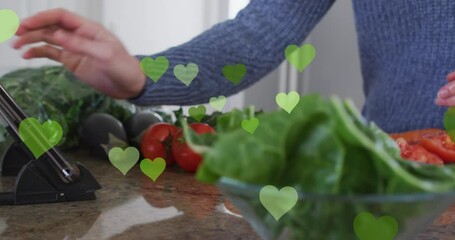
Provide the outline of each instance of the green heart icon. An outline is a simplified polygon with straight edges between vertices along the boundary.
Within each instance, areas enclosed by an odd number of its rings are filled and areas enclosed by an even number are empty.
[[[190,107],[188,111],[190,116],[197,121],[200,122],[205,115],[206,111],[206,107],[202,105],[201,105],[197,107]]]
[[[195,79],[198,74],[199,70],[197,65],[193,63],[189,63],[186,67],[184,65],[180,64],[175,66],[174,70],[174,74],[177,78],[187,86],[189,86],[191,82]]]
[[[242,120],[241,125],[243,129],[251,134],[255,134],[254,133],[257,128],[259,124],[259,120],[256,118],[251,118],[250,120],[246,119]]]
[[[63,132],[61,125],[55,121],[49,120],[45,122],[41,125],[36,118],[25,118],[19,125],[19,134],[21,139],[30,150],[37,159],[43,154],[53,147],[57,145],[62,138]]]
[[[383,216],[377,219],[371,214],[367,212],[363,212],[358,214],[354,220],[354,230],[357,236],[361,240],[391,240],[395,237],[398,232],[398,223],[393,217],[389,216]]]
[[[290,94],[281,93],[277,94],[276,97],[276,103],[284,110],[289,113],[291,113],[294,108],[296,107],[300,100],[300,96],[297,92],[293,91],[292,91],[288,93]]]
[[[140,168],[143,173],[154,181],[162,174],[166,167],[166,163],[164,159],[162,158],[155,158],[153,161],[149,159],[143,159],[140,164]]]
[[[108,156],[109,159],[112,164],[124,175],[126,175],[129,170],[136,164],[139,159],[140,154],[139,153],[138,149],[134,147],[129,147],[124,150],[118,147],[114,147],[109,151]]]
[[[446,131],[452,140],[455,141],[455,107],[449,107],[446,111],[443,119],[444,127]]]
[[[219,96],[218,98],[214,97],[210,98],[210,99],[209,103],[212,107],[221,112],[225,105],[227,100],[226,99],[224,96]]]
[[[245,65],[243,64],[239,64],[235,65],[228,65],[223,68],[223,74],[225,77],[227,79],[233,83],[235,85],[237,85],[243,78],[246,73],[247,70]]]
[[[155,59],[148,57],[143,58],[140,62],[140,65],[141,69],[144,73],[146,75],[156,83],[163,75],[167,70],[169,66],[169,62],[167,58],[163,56],[160,56]]]
[[[314,59],[316,55],[316,50],[313,45],[309,44],[305,44],[300,48],[296,45],[290,45],[286,48],[285,53],[286,58],[288,62],[298,69],[298,71],[302,72]]]
[[[1,43],[11,38],[17,31],[19,27],[20,23],[20,22],[19,18],[15,12],[9,9],[2,9],[4,10],[0,10],[0,43]]]
[[[298,198],[297,191],[293,188],[289,186],[283,187],[280,191],[274,186],[268,185],[263,187],[260,191],[259,197],[262,204],[270,213],[277,221],[285,214],[294,207],[297,202]]]

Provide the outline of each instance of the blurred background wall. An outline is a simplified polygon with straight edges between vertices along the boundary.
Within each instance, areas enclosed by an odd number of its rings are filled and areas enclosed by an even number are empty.
[[[151,54],[185,42],[214,25],[229,18],[234,18],[238,11],[247,5],[250,0],[132,0],[126,1],[120,0],[0,0],[0,9],[8,8],[15,11],[21,19],[43,10],[58,7],[62,7],[99,22],[115,33],[124,43],[131,54]],[[270,110],[276,109],[275,96],[278,92],[295,90],[301,93],[314,92],[319,92],[327,96],[334,94],[344,97],[352,98],[359,108],[363,106],[364,100],[358,55],[357,44],[351,0],[338,0],[304,43],[312,43],[317,48],[317,58],[301,75],[285,62],[277,69],[252,87],[234,96],[230,97],[225,110],[250,105],[254,105],[258,109]],[[21,59],[20,52],[10,49],[11,40],[0,45],[0,75],[21,67],[35,67],[57,63],[47,60],[38,60],[26,61]]]

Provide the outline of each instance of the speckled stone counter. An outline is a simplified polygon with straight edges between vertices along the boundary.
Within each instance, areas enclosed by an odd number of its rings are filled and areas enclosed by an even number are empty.
[[[21,239],[51,240],[56,239],[62,240],[79,239],[95,240],[110,239],[198,239],[259,239],[250,226],[227,201],[226,202],[215,187],[197,182],[192,174],[184,173],[174,169],[168,169],[154,182],[144,175],[136,165],[125,177],[107,161],[94,157],[83,151],[64,153],[66,158],[72,161],[80,161],[90,170],[102,186],[96,193],[98,198],[93,201],[74,202],[16,206],[0,206],[0,240]],[[2,177],[0,181],[0,191],[10,191],[14,181],[12,177]]]
[[[79,239],[89,240],[118,239],[202,239],[206,240],[245,239],[260,239],[250,226],[224,198],[214,186],[201,184],[195,180],[193,175],[181,172],[175,169],[168,169],[154,182],[140,172],[139,166],[135,166],[125,177],[107,161],[93,156],[83,151],[65,153],[66,158],[72,161],[80,161],[87,167],[97,179],[103,188],[97,191],[97,199],[93,201],[16,206],[0,206],[0,240],[21,239],[51,240],[56,239],[62,240]],[[417,239],[421,240],[455,240],[455,206],[446,212]],[[0,191],[9,191],[14,181],[12,177],[2,177],[0,181]]]

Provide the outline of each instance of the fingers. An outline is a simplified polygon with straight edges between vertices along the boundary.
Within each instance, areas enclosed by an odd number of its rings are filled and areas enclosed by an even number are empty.
[[[18,30],[16,31],[15,35],[18,36],[22,35],[24,32],[28,31],[22,24],[22,22],[19,26]]]
[[[93,56],[99,59],[103,59],[114,54],[109,49],[113,48],[105,42],[111,38],[108,32],[100,25],[63,9],[55,9],[47,11],[41,12],[27,19],[23,20],[16,34],[19,38],[13,43],[13,47],[17,49],[25,45],[40,42],[44,42],[48,44],[59,46],[70,52]]]
[[[63,9],[55,9],[47,11],[41,12],[27,19],[23,20],[16,33],[16,35],[20,37],[30,32],[45,29],[57,29],[61,28],[68,31],[73,31],[79,34],[88,38],[93,39],[101,32],[101,33],[105,32],[103,27],[97,23],[93,21],[83,18],[75,14],[70,12]]]
[[[444,99],[453,96],[455,96],[455,81],[451,81],[453,82],[450,82],[445,85],[438,91],[437,95],[438,97]]]
[[[448,107],[455,106],[455,96],[450,97],[445,99],[436,99],[435,103],[440,106],[446,106]]]
[[[87,20],[85,20],[81,17],[75,14],[60,8],[54,9],[46,11],[40,12],[33,16],[23,20],[16,34],[19,36],[28,31],[32,31],[50,26],[57,25],[67,30],[72,31],[77,29],[83,25]]]
[[[87,55],[99,60],[110,60],[114,53],[113,47],[109,43],[98,41],[91,40],[78,35],[74,33],[68,32],[60,29],[55,32],[53,36],[53,40],[55,44],[60,46],[67,51],[83,55]]]
[[[23,34],[17,41],[13,43],[13,47],[17,49],[25,45],[40,42],[45,42],[45,43],[59,46],[70,52],[86,55],[88,55],[101,60],[109,58],[113,54],[111,48],[104,42],[92,40],[71,32],[65,31],[61,29],[57,29],[56,27],[47,27],[49,28],[37,30]],[[33,59],[33,56],[27,53],[23,55],[24,58],[28,57]],[[37,48],[32,48],[35,52]],[[86,32],[87,34],[90,32]]]
[[[450,80],[448,81],[450,82],[445,85],[438,91],[437,96],[435,103],[438,105],[443,106],[455,106],[455,81]],[[449,75],[447,78],[449,79]]]
[[[451,81],[455,80],[455,71],[450,73],[449,73],[446,78],[448,81]]]
[[[20,38],[13,42],[13,48],[18,49],[27,44],[30,44],[40,42],[45,42],[49,44],[56,44],[53,40],[53,35],[57,29],[57,27],[53,26],[52,27],[48,27],[46,28],[28,32],[23,34]]]
[[[55,61],[60,61],[60,57],[62,52],[62,50],[52,46],[48,45],[32,48],[27,51],[23,54],[23,58],[27,59],[36,58],[47,58],[51,59]]]

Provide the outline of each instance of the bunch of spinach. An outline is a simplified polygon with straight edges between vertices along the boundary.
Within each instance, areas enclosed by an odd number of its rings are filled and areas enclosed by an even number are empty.
[[[231,179],[244,183],[261,186],[266,185],[273,185],[277,187],[291,186],[301,193],[336,196],[381,195],[403,194],[427,192],[444,193],[455,189],[455,167],[449,166],[443,167],[423,164],[401,159],[398,146],[391,138],[373,123],[367,122],[357,111],[352,102],[333,97],[326,99],[316,94],[311,94],[302,97],[299,103],[291,113],[281,111],[266,113],[257,117],[260,123],[253,135],[241,129],[240,123],[243,118],[239,112],[227,113],[218,118],[218,132],[216,136],[196,135],[186,128],[185,132],[189,143],[195,150],[203,154],[204,160],[197,173],[197,177],[201,182],[216,183],[222,179]],[[367,209],[379,214],[390,213],[405,227],[407,219],[418,215],[419,211],[426,208],[426,203],[418,204],[362,204],[350,202],[312,201],[300,202],[278,222],[270,216],[260,203],[257,196],[243,200],[250,201],[256,215],[264,221],[275,237],[286,228],[291,230],[295,239],[354,239],[352,221],[359,211]],[[326,226],[334,228],[327,232]]]
[[[80,122],[86,117],[92,113],[99,112],[109,113],[118,119],[123,122],[133,114],[136,110],[133,105],[115,100],[97,92],[79,80],[62,66],[48,66],[39,68],[30,68],[20,69],[7,74],[0,78],[0,83],[16,102],[24,111],[30,117],[34,117],[43,122],[50,119],[59,122],[63,130],[63,136],[58,146],[64,149],[75,147],[79,145],[77,133]]]

